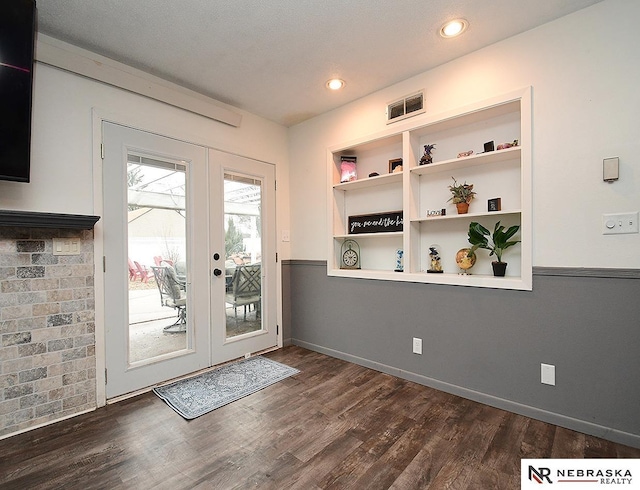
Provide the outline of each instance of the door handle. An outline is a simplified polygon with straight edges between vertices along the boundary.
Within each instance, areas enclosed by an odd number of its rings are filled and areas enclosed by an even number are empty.
[[[216,268],[213,272],[216,277],[220,277],[218,276],[222,275],[222,271],[220,269]]]

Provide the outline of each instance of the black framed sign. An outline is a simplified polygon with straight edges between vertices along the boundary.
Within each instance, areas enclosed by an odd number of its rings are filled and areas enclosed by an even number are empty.
[[[390,212],[349,216],[348,220],[349,234],[373,233],[392,232],[396,232],[403,231],[403,211],[394,211]]]
[[[500,211],[501,209],[501,198],[496,198],[492,199],[488,199],[488,211],[491,212]]]

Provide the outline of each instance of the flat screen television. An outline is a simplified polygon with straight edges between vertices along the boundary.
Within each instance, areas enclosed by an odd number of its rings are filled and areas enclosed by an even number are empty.
[[[0,179],[21,182],[30,182],[30,172],[31,114],[36,11],[35,0],[0,0]]]

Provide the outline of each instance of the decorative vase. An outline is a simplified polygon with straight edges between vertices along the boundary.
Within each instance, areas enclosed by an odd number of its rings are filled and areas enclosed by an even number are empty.
[[[468,212],[469,207],[469,203],[463,202],[461,203],[456,203],[457,210],[458,214],[467,214]]]
[[[494,271],[494,276],[499,277],[504,277],[506,272],[507,264],[506,262],[501,262],[493,261],[492,263],[493,273]]]
[[[396,263],[394,271],[397,272],[403,272],[403,256],[404,254],[402,249],[397,249],[396,252]]]

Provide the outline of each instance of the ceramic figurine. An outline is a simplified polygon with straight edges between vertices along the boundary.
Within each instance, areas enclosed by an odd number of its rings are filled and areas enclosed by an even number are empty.
[[[519,145],[519,141],[517,139],[512,142],[511,142],[500,144],[497,146],[497,150],[501,150],[506,149],[517,146]]]
[[[436,144],[427,144],[429,145],[424,145],[424,153],[420,160],[419,164],[422,165],[428,164],[432,163],[433,159],[432,154],[431,156],[431,151],[435,149]]]
[[[443,273],[441,262],[441,258],[438,251],[439,245],[433,245],[429,247],[430,264],[430,268],[426,271],[429,273]]]

